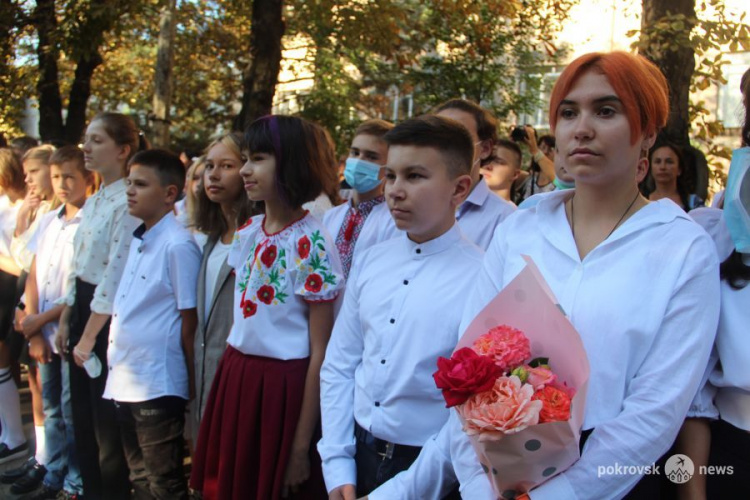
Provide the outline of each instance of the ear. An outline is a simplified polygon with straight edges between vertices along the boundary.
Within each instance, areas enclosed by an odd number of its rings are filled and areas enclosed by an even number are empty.
[[[117,159],[121,161],[125,161],[129,158],[131,150],[131,149],[129,145],[125,145],[120,147],[120,153],[118,153]]]
[[[180,192],[177,186],[169,184],[166,188],[166,193],[165,204],[171,204],[175,203]]]
[[[489,158],[492,152],[492,145],[490,140],[483,140],[480,144],[479,157],[480,161]]]
[[[636,175],[636,180],[639,185],[644,179],[647,175],[649,171],[649,161],[647,157],[643,157],[638,160]]]
[[[467,198],[471,191],[472,185],[472,181],[470,175],[466,174],[458,177],[454,180],[454,189],[452,195],[452,203],[455,209]]]

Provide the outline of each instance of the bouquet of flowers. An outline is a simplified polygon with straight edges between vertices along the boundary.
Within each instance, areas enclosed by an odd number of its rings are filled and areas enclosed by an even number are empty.
[[[449,407],[456,407],[465,432],[470,438],[483,468],[500,498],[512,499],[540,484],[571,466],[579,457],[579,444],[589,372],[588,362],[580,337],[565,316],[538,270],[528,257],[527,266],[507,287],[480,312],[467,329],[450,359],[440,358],[434,378]]]

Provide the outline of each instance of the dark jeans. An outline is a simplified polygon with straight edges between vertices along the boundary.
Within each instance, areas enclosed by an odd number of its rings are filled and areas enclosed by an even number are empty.
[[[357,472],[357,498],[362,497],[369,494],[378,487],[402,471],[407,470],[416,459],[421,451],[421,447],[404,446],[395,445],[390,459],[386,454],[382,444],[369,432],[355,424],[356,448],[355,460]]]
[[[71,354],[68,358],[70,370],[70,387],[76,448],[86,499],[101,500],[129,499],[131,487],[128,478],[128,468],[124,454],[113,401],[102,398],[107,379],[106,354],[109,335],[109,320],[98,335],[93,351],[103,364],[102,375],[92,380],[84,370],[76,365]],[[70,323],[70,336],[69,340],[70,352],[80,339],[90,314],[89,306],[96,286],[76,279],[76,303],[74,304]]]
[[[183,466],[185,407],[186,401],[180,397],[167,396],[152,400],[136,403],[117,402],[116,406],[122,440],[128,464],[130,468],[130,479],[134,487],[134,499],[141,500],[160,499],[187,499],[187,485]]]

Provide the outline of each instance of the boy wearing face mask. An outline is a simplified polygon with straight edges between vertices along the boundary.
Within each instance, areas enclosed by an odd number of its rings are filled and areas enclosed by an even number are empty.
[[[382,137],[395,126],[383,120],[374,119],[363,122],[356,131],[350,149],[344,172],[345,179],[352,188],[352,197],[348,202],[329,210],[324,216],[323,221],[330,234],[334,236],[345,276],[348,277],[355,255],[375,244],[396,236],[397,230],[384,201],[383,190],[383,167],[387,161],[388,146]]]

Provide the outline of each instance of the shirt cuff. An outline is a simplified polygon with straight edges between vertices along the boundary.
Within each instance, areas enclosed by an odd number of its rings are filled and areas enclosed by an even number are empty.
[[[544,483],[537,488],[533,489],[528,493],[531,500],[560,500],[558,499],[575,500],[578,498],[569,481],[563,474],[561,474]]]
[[[353,458],[338,457],[324,461],[322,465],[326,487],[329,493],[336,488],[348,484],[356,485],[356,464]]]
[[[98,314],[107,315],[111,315],[113,308],[113,304],[98,298],[94,298],[91,303],[90,306],[91,311]]]

